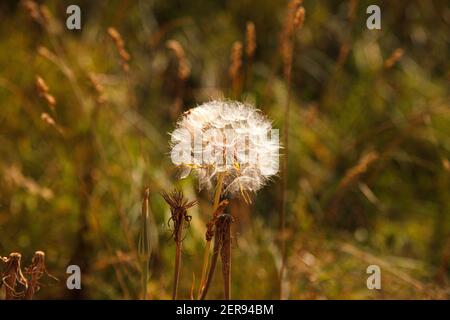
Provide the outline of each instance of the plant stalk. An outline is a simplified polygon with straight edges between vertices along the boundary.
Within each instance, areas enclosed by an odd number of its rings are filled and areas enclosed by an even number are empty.
[[[223,237],[223,241],[221,250],[222,262],[222,267],[224,286],[224,290],[225,300],[231,300],[231,219],[225,219],[224,224]]]
[[[150,192],[148,188],[145,191],[144,198],[142,203],[141,218],[141,233],[139,247],[139,251],[141,266],[141,275],[142,295],[142,299],[146,301],[147,295],[148,271],[148,266],[150,258],[150,241],[148,221],[149,215],[149,196]]]
[[[206,274],[207,274],[209,258],[211,244],[211,240],[207,239],[204,252],[202,269],[201,273],[200,284],[198,294],[199,298],[201,296],[205,286]],[[214,220],[214,214],[216,211],[218,207],[222,190],[223,181],[224,173],[220,173],[218,176],[213,203],[212,217]]]
[[[179,226],[177,230],[176,239],[176,248],[175,263],[174,280],[174,284],[172,298],[174,300],[178,299],[177,298],[177,294],[180,275],[181,265],[182,261],[181,256],[182,248],[182,244],[183,222],[183,216],[182,216],[177,217],[177,218],[179,222]],[[179,215],[183,214],[180,210]]]
[[[211,258],[211,264],[209,269],[207,278],[205,279],[205,283],[200,296],[200,300],[204,300],[209,289],[215,270],[220,249],[221,243],[220,234],[218,234],[218,231],[216,226],[216,231],[214,239],[214,243],[213,254]]]

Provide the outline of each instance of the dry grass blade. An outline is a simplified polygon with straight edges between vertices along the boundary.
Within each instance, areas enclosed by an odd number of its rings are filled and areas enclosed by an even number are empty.
[[[40,97],[42,98],[53,112],[55,111],[56,101],[55,97],[49,92],[49,88],[47,84],[43,78],[39,76],[36,76],[35,83],[38,92]]]
[[[107,30],[108,35],[110,36],[113,41],[115,45],[120,58],[121,66],[124,72],[128,73],[130,68],[129,66],[129,62],[131,58],[130,54],[128,52],[125,48],[124,42],[122,37],[118,30],[113,27],[109,27]]]
[[[148,268],[151,252],[151,247],[149,229],[149,201],[150,191],[148,187],[144,193],[144,198],[142,202],[141,215],[141,228],[139,242],[138,250],[140,263],[141,267],[141,273],[142,277],[141,281],[142,287],[142,297],[144,301],[147,297]]]

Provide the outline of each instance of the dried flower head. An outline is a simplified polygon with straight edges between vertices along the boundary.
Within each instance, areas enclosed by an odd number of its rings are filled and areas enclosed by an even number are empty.
[[[182,240],[181,236],[183,223],[185,222],[189,225],[191,220],[191,216],[187,214],[187,209],[192,207],[198,202],[194,201],[189,202],[186,198],[185,200],[183,193],[179,190],[173,190],[171,193],[163,192],[161,194],[165,201],[169,204],[171,212],[171,216],[169,220],[169,225],[172,220],[173,222],[173,233],[174,239],[177,243]]]
[[[179,190],[174,190],[170,193],[162,192],[162,196],[169,205],[171,212],[171,217],[169,220],[169,225],[172,220],[173,222],[173,229],[172,234],[174,238],[176,245],[175,264],[174,283],[173,292],[172,296],[174,300],[177,298],[178,285],[180,276],[181,262],[182,242],[183,226],[185,223],[189,225],[192,218],[191,216],[187,214],[187,210],[196,204],[198,202],[194,201],[190,202],[184,198],[183,193]]]
[[[27,290],[28,285],[28,281],[24,276],[22,272],[21,265],[21,257],[22,257],[20,253],[13,252],[6,258],[2,258],[3,262],[5,262],[6,266],[3,272],[4,273],[0,273],[0,289],[3,284],[6,289],[5,300],[17,299],[21,298],[25,292],[16,291],[19,284]]]
[[[45,263],[45,253],[42,251],[36,251],[32,261],[31,265],[25,268],[25,273],[29,278],[28,282],[28,286],[25,295],[25,299],[29,300],[33,298],[33,296],[36,292],[40,290],[41,285],[39,281],[45,275],[54,280],[58,281],[58,279],[48,273]]]
[[[240,193],[247,201],[247,192],[256,192],[267,183],[271,176],[277,174],[279,165],[279,141],[278,130],[272,129],[271,122],[257,109],[250,105],[234,101],[210,101],[187,111],[183,114],[171,136],[172,151],[171,156],[173,163],[182,169],[181,178],[186,177],[192,170],[198,176],[200,187],[211,188],[217,181],[219,175],[223,176],[223,193],[232,196]]]

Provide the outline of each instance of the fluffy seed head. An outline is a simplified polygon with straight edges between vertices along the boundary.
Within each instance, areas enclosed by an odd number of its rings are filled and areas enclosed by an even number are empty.
[[[185,177],[192,171],[198,176],[200,187],[211,188],[217,180],[219,175],[223,175],[223,193],[231,196],[240,194],[248,201],[248,192],[256,192],[267,183],[271,176],[277,174],[279,166],[279,141],[278,130],[272,129],[271,122],[257,109],[250,105],[234,101],[211,101],[191,109],[182,115],[171,135],[171,161],[182,169],[181,178]]]

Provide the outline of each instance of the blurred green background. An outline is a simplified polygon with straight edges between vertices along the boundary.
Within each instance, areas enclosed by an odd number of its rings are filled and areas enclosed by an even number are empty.
[[[189,210],[193,218],[184,238],[180,297],[188,299],[193,277],[198,285],[203,252],[205,225],[210,215],[212,193],[198,190],[194,177],[179,181],[169,156],[169,135],[180,112],[210,99],[224,97],[251,102],[268,114],[282,133],[288,92],[280,50],[280,39],[287,15],[288,2],[252,0],[62,1],[38,1],[37,14],[25,9],[22,1],[1,1],[0,12],[0,257],[21,251],[24,265],[28,265],[35,250],[45,250],[49,272],[60,279],[59,283],[44,278],[36,298],[131,299],[140,297],[140,271],[136,257],[142,194],[145,187],[151,188],[152,251],[148,299],[167,299],[171,296],[175,246],[167,223],[171,212],[158,192],[181,188],[189,200],[199,200],[199,205]],[[449,103],[450,9],[447,1],[303,1],[307,16],[303,27],[294,34],[295,46],[293,56],[286,228],[287,257],[281,297],[291,299],[448,299],[450,295],[450,132]],[[279,277],[282,255],[279,246],[280,177],[276,179],[256,195],[253,205],[234,200],[229,210],[236,218],[233,228],[233,297],[240,299],[280,299]],[[240,40],[244,47],[240,71],[242,86],[232,91],[229,73],[231,47]],[[83,29],[70,31],[65,28],[66,9],[71,3],[81,6]],[[76,264],[82,268],[82,290],[69,291],[65,286],[67,265]],[[128,72],[106,30],[116,27],[130,56]],[[366,7],[378,3],[382,14],[382,30],[366,29]],[[375,263],[382,269],[382,290],[368,290],[366,268]],[[251,20],[255,24],[257,46],[253,60],[246,57],[246,24]],[[36,75],[43,78],[56,102],[53,108],[35,86]],[[209,298],[222,298],[221,273],[216,272]],[[179,76],[180,54],[189,72],[184,79]],[[166,45],[169,40],[177,40],[178,55]]]

